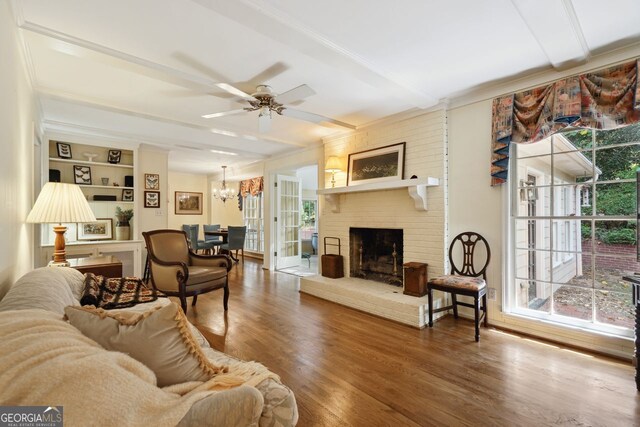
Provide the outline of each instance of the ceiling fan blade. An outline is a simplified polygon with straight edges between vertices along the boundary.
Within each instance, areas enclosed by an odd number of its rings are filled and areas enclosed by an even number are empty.
[[[276,102],[283,104],[289,104],[293,102],[298,101],[310,96],[314,95],[316,92],[307,85],[305,84],[299,86],[281,94],[276,97]]]
[[[353,125],[330,118],[323,116],[289,108],[283,108],[282,115],[306,121],[323,125],[335,125],[351,129],[355,129],[357,128]]]
[[[256,75],[242,83],[251,84],[253,89],[258,85],[271,80],[284,72],[289,69],[289,66],[282,62],[277,62],[275,63]]]
[[[229,84],[225,83],[216,83],[216,86],[221,89],[226,91],[234,95],[250,101],[255,101],[256,99],[252,96],[241,90]]]
[[[271,127],[271,116],[268,114],[263,114],[265,115],[260,115],[258,119],[259,123],[259,131],[260,133],[264,133],[269,131]]]
[[[220,112],[204,115],[201,117],[206,119],[211,118],[226,116],[245,112],[247,111],[242,108],[241,109],[237,109],[223,112]]]

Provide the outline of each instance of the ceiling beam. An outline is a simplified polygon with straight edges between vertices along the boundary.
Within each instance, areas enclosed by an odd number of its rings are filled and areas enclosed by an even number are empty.
[[[590,51],[587,44],[571,0],[539,0],[535,1],[525,0],[511,0],[515,8],[529,30],[553,67],[558,70],[567,69],[584,63],[590,58]]]
[[[261,141],[295,147],[305,147],[309,145],[300,142],[280,139],[278,138],[266,138],[257,134],[248,133],[243,131],[237,131],[230,129],[220,129],[193,123],[155,115],[144,112],[123,108],[105,103],[101,101],[88,99],[64,92],[45,88],[37,88],[36,92],[39,96],[72,104],[79,105],[99,110],[160,122],[224,136],[241,139],[255,143]],[[220,147],[221,150],[232,151],[239,151],[232,147],[228,147],[224,148]]]
[[[344,73],[376,88],[392,93],[398,98],[413,106],[420,108],[427,108],[437,104],[439,100],[434,97],[415,89],[411,84],[403,81],[378,65],[373,64],[362,57],[338,45],[282,12],[276,8],[263,2],[259,4],[250,0],[232,1],[206,0],[191,0],[196,3],[239,24],[287,46],[318,61],[331,66]]]

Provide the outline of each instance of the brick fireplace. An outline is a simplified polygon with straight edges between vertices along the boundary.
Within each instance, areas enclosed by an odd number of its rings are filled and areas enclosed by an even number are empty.
[[[356,277],[399,286],[403,285],[402,273],[403,255],[403,229],[377,228],[367,228],[351,227],[349,233],[349,255],[350,277]]]

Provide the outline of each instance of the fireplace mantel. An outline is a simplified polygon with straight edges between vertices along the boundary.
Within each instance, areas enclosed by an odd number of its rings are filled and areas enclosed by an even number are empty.
[[[331,206],[331,211],[335,213],[340,212],[340,206],[339,195],[344,194],[363,192],[380,191],[407,188],[409,196],[414,200],[416,210],[423,211],[427,211],[427,187],[439,186],[439,178],[429,177],[425,179],[410,179],[381,182],[383,183],[364,184],[347,187],[341,187],[321,189],[317,190],[317,195],[324,195],[326,200]]]

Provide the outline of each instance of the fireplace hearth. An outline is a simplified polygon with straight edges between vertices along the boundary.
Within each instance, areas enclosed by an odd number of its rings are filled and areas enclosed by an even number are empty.
[[[403,229],[375,228],[357,228],[351,227],[349,234],[350,262],[350,276],[389,284],[402,287],[403,281],[402,277],[403,253]]]

